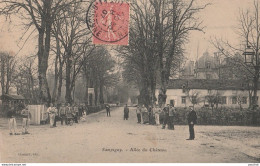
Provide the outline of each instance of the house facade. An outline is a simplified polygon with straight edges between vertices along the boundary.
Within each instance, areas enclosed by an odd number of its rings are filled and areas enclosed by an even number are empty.
[[[249,97],[249,91],[245,83],[240,80],[227,80],[225,81],[217,79],[216,80],[196,79],[174,79],[170,80],[166,94],[167,96],[166,104],[173,104],[177,107],[187,107],[193,105],[196,107],[211,106],[212,104],[224,107],[235,107],[248,108],[250,100]],[[160,95],[159,94],[159,90],[156,90],[156,96]],[[260,94],[260,89],[257,93]],[[258,99],[258,105],[260,104]]]

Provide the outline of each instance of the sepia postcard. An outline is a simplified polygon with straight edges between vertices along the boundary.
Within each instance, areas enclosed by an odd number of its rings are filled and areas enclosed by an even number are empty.
[[[260,154],[260,68],[260,0],[0,0],[0,144],[0,162],[2,166],[10,166],[43,163],[53,164],[108,163],[152,163],[191,164],[206,163],[210,164],[237,163],[253,166],[259,166]]]

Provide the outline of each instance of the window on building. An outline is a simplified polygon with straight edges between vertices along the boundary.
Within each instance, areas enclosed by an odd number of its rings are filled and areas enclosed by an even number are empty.
[[[182,92],[185,93],[187,91],[184,89],[182,89]]]
[[[232,104],[237,104],[237,98],[238,97],[234,96],[232,98]]]
[[[221,99],[221,104],[227,104],[227,97],[226,96],[222,96]]]
[[[210,62],[206,62],[206,68],[209,69],[211,68],[211,66]]]
[[[196,96],[192,96],[192,98],[191,99],[193,100],[191,100],[192,104],[197,104],[197,97]]]
[[[247,97],[242,97],[242,104],[247,104]]]
[[[186,96],[183,96],[182,99],[182,104],[186,104]]]
[[[170,100],[170,105],[174,106],[173,105],[175,104],[174,100]]]

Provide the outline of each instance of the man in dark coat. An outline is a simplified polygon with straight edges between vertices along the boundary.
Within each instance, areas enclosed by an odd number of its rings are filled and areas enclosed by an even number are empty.
[[[124,120],[128,120],[129,114],[129,109],[127,105],[127,103],[124,108]]]
[[[110,118],[110,107],[108,103],[106,106],[107,117],[108,115]]]
[[[196,124],[197,120],[197,116],[195,111],[194,110],[193,106],[190,106],[190,111],[188,115],[188,119],[189,129],[190,136],[189,139],[186,140],[194,140],[195,136],[194,129],[194,124]]]
[[[67,124],[66,111],[65,103],[64,105],[63,103],[59,109],[59,115],[61,120],[61,124],[62,126],[65,121],[65,124]]]
[[[166,124],[168,124],[169,116],[169,105],[166,106],[168,107],[164,107],[163,110],[163,115],[164,119],[163,117],[163,122],[162,129],[165,129]]]
[[[138,122],[136,123],[141,123],[141,109],[138,105],[136,111],[137,116],[137,120]]]

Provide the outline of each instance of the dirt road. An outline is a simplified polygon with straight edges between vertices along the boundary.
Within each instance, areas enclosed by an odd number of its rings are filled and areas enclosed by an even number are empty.
[[[154,126],[141,124],[137,124],[136,116],[134,108],[130,108],[130,116],[129,120],[123,120],[123,108],[114,108],[111,112],[111,117],[106,117],[105,111],[87,116],[87,121],[71,126],[61,126],[59,121],[57,128],[49,128],[48,125],[40,126],[31,126],[29,130],[31,134],[27,135],[9,136],[8,126],[0,125],[0,162],[36,163],[41,162],[54,163],[58,162],[62,163],[66,162],[73,163],[100,162],[98,163],[109,162],[158,162],[162,163],[167,162],[181,163],[198,162],[219,162],[223,163],[230,162],[234,163],[239,162],[254,163],[260,161],[260,127],[218,126],[195,126],[196,137],[194,141],[185,140],[189,135],[187,126],[176,126],[174,131],[161,129],[161,126]],[[18,130],[21,131],[21,126]]]

